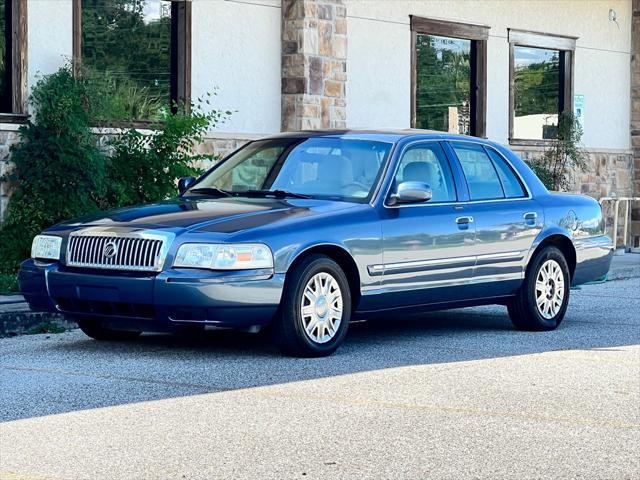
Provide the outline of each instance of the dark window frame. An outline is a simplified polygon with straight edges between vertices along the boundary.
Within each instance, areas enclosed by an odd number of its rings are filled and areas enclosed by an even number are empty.
[[[556,50],[560,51],[560,76],[562,85],[559,89],[559,113],[567,111],[572,112],[574,102],[575,50],[578,37],[513,29],[508,27],[509,57],[509,109],[508,113],[509,123],[509,145],[522,145],[541,146],[546,144],[549,140],[514,138],[514,111],[515,103],[514,92],[515,70],[515,47],[526,47]]]
[[[431,19],[410,15],[411,45],[411,127],[415,129],[416,123],[417,81],[417,51],[416,47],[418,34],[440,36],[463,39],[471,41],[471,71],[470,102],[471,120],[470,131],[471,135],[482,138],[486,138],[487,86],[487,43],[490,27],[489,26]]]
[[[11,111],[0,113],[0,122],[7,123],[25,123],[28,117],[28,84],[27,65],[28,56],[27,43],[28,39],[27,30],[28,26],[27,19],[27,0],[6,0],[5,9],[5,37],[7,57],[7,63],[5,71],[5,79],[9,92],[8,100],[11,105],[6,109]]]
[[[172,105],[172,110],[175,114],[174,102],[182,102],[188,107],[191,101],[191,90],[192,62],[191,58],[192,40],[192,0],[162,0],[171,4],[171,54],[170,77],[170,101]],[[73,69],[75,76],[80,72],[82,63],[82,0],[73,0]],[[135,120],[137,121],[118,121],[108,122],[109,126],[131,126],[143,128],[155,125],[156,121]]]

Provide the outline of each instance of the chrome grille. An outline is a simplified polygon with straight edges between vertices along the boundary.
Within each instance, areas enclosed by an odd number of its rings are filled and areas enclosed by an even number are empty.
[[[70,234],[67,248],[66,265],[74,267],[143,271],[161,271],[166,256],[167,250],[173,235],[162,233],[152,233],[152,231],[140,231],[120,230],[104,228],[89,228]]]

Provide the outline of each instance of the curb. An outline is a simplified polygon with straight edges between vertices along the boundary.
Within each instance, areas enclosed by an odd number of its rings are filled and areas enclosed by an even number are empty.
[[[640,277],[640,266],[630,266],[628,267],[619,267],[614,270],[612,270],[608,273],[607,278],[608,281],[616,280],[620,280]]]
[[[65,319],[62,315],[48,312],[35,312],[31,311],[26,303],[22,302],[4,302],[0,297],[0,337],[8,337],[30,333],[38,329],[44,330],[38,333],[43,333],[48,330],[69,330],[77,327],[75,322]]]

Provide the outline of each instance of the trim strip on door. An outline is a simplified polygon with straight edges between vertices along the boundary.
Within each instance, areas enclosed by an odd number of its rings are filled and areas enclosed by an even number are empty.
[[[422,260],[384,264],[375,264],[367,267],[368,271],[371,276],[378,276],[387,273],[405,273],[416,271],[451,268],[477,265],[479,261],[483,264],[498,261],[502,262],[523,259],[523,251],[512,251],[493,254],[486,254],[474,256],[451,257],[447,258],[427,260]]]

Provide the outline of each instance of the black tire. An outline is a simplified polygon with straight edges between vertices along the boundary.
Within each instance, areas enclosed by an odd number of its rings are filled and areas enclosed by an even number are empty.
[[[100,321],[96,319],[74,319],[84,334],[98,341],[125,341],[132,340],[138,337],[143,332],[137,331],[120,330],[103,327]]]
[[[293,267],[287,274],[280,308],[274,320],[271,332],[272,338],[277,347],[286,355],[298,357],[319,357],[331,355],[340,345],[346,336],[351,315],[351,295],[348,281],[341,267],[328,256],[314,254],[305,257],[297,263]],[[312,339],[305,329],[305,321],[301,313],[304,291],[309,281],[320,273],[327,273],[334,278],[339,287],[342,299],[342,317],[333,337],[324,343],[318,343]]]
[[[515,327],[521,330],[536,331],[546,331],[553,330],[559,326],[565,315],[569,300],[570,288],[570,277],[569,268],[563,253],[555,247],[549,246],[539,251],[532,260],[529,266],[523,283],[517,295],[507,306],[510,318]],[[564,282],[563,286],[564,294],[559,307],[555,313],[548,311],[547,316],[543,316],[538,307],[537,302],[536,281],[542,268],[549,261],[555,262],[560,268]],[[550,290],[548,298],[553,297],[554,291],[551,285]]]

